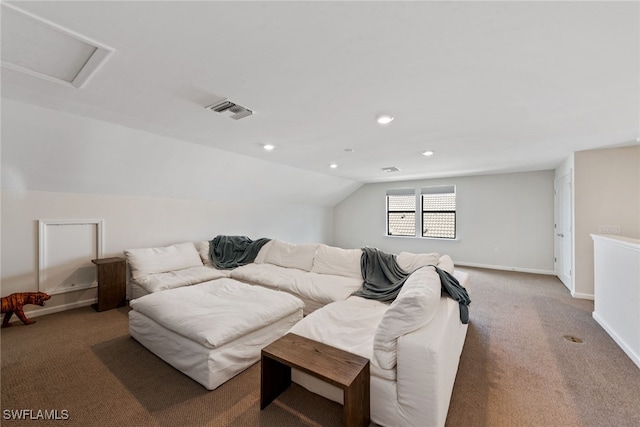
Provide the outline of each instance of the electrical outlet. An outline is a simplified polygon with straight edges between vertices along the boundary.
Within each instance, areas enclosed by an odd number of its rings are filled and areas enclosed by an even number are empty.
[[[600,225],[599,228],[599,233],[602,234],[618,235],[621,233],[621,229],[620,225]]]

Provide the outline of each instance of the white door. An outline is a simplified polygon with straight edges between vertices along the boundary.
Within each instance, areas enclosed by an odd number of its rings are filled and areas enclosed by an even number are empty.
[[[572,199],[571,176],[568,174],[558,178],[555,182],[555,253],[555,272],[557,276],[572,293],[574,292],[572,276],[572,205]]]

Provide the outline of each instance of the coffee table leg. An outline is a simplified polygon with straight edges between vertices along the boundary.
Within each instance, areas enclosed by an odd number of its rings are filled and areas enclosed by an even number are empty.
[[[367,363],[358,376],[350,386],[344,390],[344,419],[346,427],[365,427],[370,425],[370,376],[369,363]]]
[[[261,410],[267,406],[287,388],[291,385],[291,369],[290,367],[268,357],[263,354],[261,360],[261,391],[260,406]]]

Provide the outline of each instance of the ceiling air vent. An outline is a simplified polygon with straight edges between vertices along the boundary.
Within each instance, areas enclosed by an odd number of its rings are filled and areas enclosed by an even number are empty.
[[[211,105],[204,108],[220,113],[228,113],[232,119],[237,120],[252,115],[253,111],[241,106],[234,103],[224,98],[223,100]]]
[[[385,167],[381,169],[384,170],[382,171],[389,173],[393,172],[397,172],[401,170],[400,169],[396,167]]]

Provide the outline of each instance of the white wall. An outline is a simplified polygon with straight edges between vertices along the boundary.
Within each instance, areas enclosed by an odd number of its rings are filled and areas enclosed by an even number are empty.
[[[252,238],[269,237],[294,242],[331,242],[331,207],[319,208],[314,206],[289,204],[262,204],[258,207],[244,203],[223,203],[215,201],[204,201],[110,195],[96,195],[27,191],[2,190],[2,296],[16,292],[38,290],[38,219],[58,220],[63,219],[104,219],[103,257],[122,256],[123,250],[130,248],[166,245],[185,241],[210,240],[218,234],[246,235]],[[47,308],[55,310],[55,306],[93,303],[96,293],[95,289],[52,296]]]
[[[122,255],[123,249],[161,245],[193,240],[209,240],[219,234],[277,238],[293,242],[317,242],[332,243],[332,205],[361,185],[355,182],[260,160],[74,115],[30,105],[2,98],[2,116],[1,295],[5,296],[13,292],[37,290],[38,251],[37,220],[104,219],[104,257]],[[91,303],[96,294],[94,289],[53,296],[45,310]]]
[[[371,246],[393,253],[404,251],[415,252],[437,252],[450,255],[458,265],[462,264],[552,274],[554,269],[553,256],[554,170],[533,172],[502,174],[364,185],[334,208],[334,244],[347,248]],[[385,197],[387,189],[416,187],[452,184],[456,186],[457,213],[457,240],[392,237],[385,235]]]
[[[594,293],[594,254],[591,234],[601,234],[600,226],[620,225],[621,235],[632,238],[640,239],[640,146],[627,147],[582,151],[574,153],[574,221],[575,272],[574,285],[576,294],[592,297]]]

